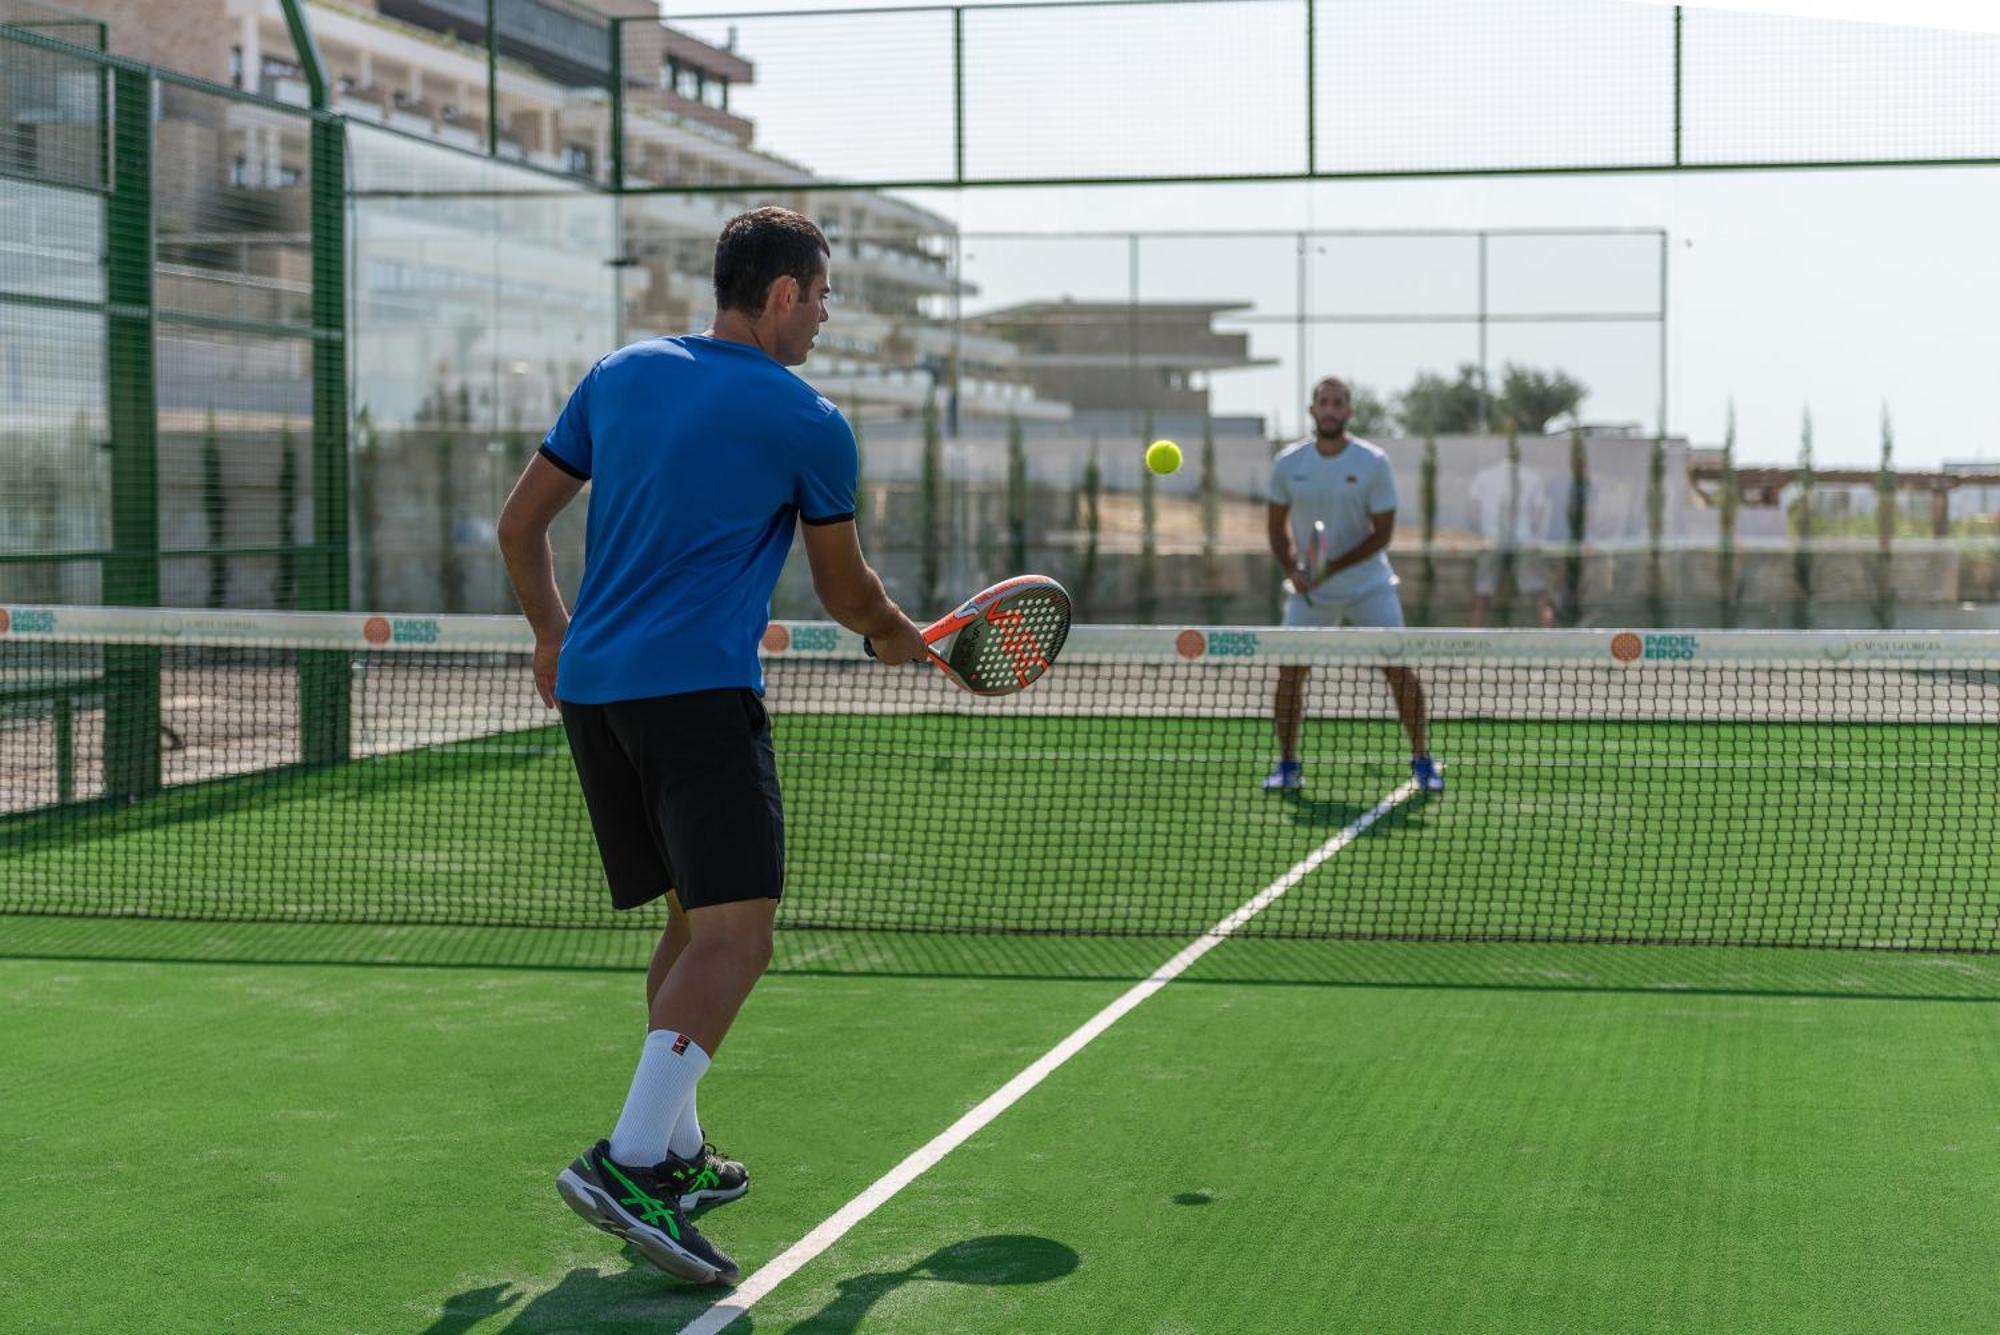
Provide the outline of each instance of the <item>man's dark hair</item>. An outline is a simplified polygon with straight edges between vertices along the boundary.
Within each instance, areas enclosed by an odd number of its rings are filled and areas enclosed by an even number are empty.
[[[806,216],[773,205],[739,215],[726,224],[717,243],[714,268],[714,287],[718,310],[734,310],[751,316],[762,314],[772,284],[782,276],[794,277],[804,289],[825,267],[830,248],[822,231]]]

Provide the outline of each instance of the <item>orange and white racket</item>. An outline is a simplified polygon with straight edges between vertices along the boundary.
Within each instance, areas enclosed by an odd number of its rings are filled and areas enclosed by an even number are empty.
[[[1059,582],[1046,576],[1025,575],[1003,581],[974,596],[950,614],[926,626],[921,633],[931,662],[959,687],[977,695],[1003,695],[1027,688],[1052,666],[1066,639],[1072,616],[1071,600]],[[863,643],[868,655],[874,656],[873,644]],[[951,643],[941,651],[939,645],[949,637]]]

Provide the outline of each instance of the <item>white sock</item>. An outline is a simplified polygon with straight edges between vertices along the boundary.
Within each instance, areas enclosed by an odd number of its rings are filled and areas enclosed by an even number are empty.
[[[700,1125],[695,1094],[691,1091],[688,1099],[674,1127],[668,1145],[669,1153],[684,1160],[692,1160],[699,1155],[706,1141]]]
[[[654,1030],[647,1035],[624,1108],[610,1139],[610,1157],[616,1162],[633,1166],[649,1166],[659,1163],[684,1107],[691,1101],[696,1084],[711,1062],[707,1053],[684,1034],[669,1030]]]

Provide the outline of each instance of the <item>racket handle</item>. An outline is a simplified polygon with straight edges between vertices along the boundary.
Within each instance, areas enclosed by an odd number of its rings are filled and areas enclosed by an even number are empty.
[[[871,640],[864,637],[863,643],[865,655],[871,659],[878,659],[879,657],[874,648]],[[912,660],[909,666],[916,667],[924,667],[925,659]]]

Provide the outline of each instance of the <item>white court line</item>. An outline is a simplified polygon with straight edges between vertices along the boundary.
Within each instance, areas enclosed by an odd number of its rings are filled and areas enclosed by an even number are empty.
[[[995,1119],[1108,1028],[1183,972],[1346,846],[1383,815],[1417,792],[1415,780],[1398,787],[1305,858],[1168,960],[951,1125],[903,1161],[682,1329],[682,1335],[717,1335],[782,1282],[833,1245],[852,1228]]]

